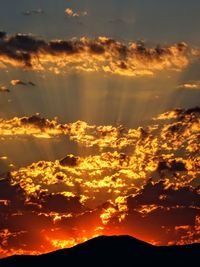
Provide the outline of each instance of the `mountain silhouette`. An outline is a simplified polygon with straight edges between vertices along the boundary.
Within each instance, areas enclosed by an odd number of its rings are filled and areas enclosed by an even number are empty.
[[[60,266],[64,267],[71,266],[104,266],[102,267],[111,266],[161,266],[193,266],[198,265],[198,263],[200,252],[200,243],[180,246],[154,246],[129,236],[100,236],[68,249],[64,249],[49,253],[37,256],[26,256],[18,255],[5,258],[0,260],[0,267],[6,267],[43,266],[54,266],[58,267]]]

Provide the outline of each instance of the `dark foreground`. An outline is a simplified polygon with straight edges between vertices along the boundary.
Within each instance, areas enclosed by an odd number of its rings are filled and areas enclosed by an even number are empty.
[[[189,266],[198,266],[200,254],[200,244],[195,244],[183,246],[157,247],[136,239],[129,236],[102,236],[90,240],[84,243],[68,249],[64,249],[38,256],[13,256],[0,260],[0,267],[37,266],[37,267],[44,266],[54,266],[58,267],[73,266],[115,266]]]

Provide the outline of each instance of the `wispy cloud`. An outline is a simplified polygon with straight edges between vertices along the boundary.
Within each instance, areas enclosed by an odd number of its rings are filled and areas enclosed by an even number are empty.
[[[26,86],[28,85],[35,86],[35,83],[31,82],[32,81],[27,82],[21,81],[23,80],[15,79],[13,80],[12,81],[11,79],[10,84],[13,86],[21,85]]]
[[[44,10],[40,8],[36,9],[30,10],[27,10],[21,13],[24,15],[27,16],[33,15],[44,14]]]
[[[200,90],[200,81],[194,81],[190,82],[187,82],[179,85],[178,88],[180,88],[192,90]]]

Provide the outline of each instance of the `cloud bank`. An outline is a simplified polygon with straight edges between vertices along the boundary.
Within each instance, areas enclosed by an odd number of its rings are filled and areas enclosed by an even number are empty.
[[[68,134],[82,146],[99,146],[100,150],[97,154],[84,157],[66,154],[63,158],[52,161],[40,161],[0,176],[0,226],[1,256],[17,253],[36,254],[65,247],[69,247],[101,234],[128,234],[158,245],[193,243],[200,241],[200,193],[199,188],[200,166],[199,143],[200,125],[200,109],[198,107],[189,109],[178,109],[164,113],[153,119],[154,124],[145,128],[131,129],[109,126],[90,126],[83,122],[62,125],[55,120],[50,121],[37,115],[31,117],[15,118],[9,121],[0,121],[1,136],[5,138],[20,135],[35,135],[39,138],[46,135],[54,137],[61,134]],[[110,148],[112,152],[101,150]],[[129,148],[124,151],[124,147]]]
[[[110,38],[104,37],[99,37],[95,39],[84,37],[79,39],[63,40],[54,40],[48,41],[37,38],[31,35],[23,34],[18,34],[10,36],[4,32],[0,32],[0,59],[2,68],[9,66],[26,68],[41,71],[47,70],[56,73],[66,72],[71,70],[91,72],[99,72],[110,73],[127,76],[150,76],[161,70],[169,70],[178,71],[186,67],[193,58],[197,56],[191,48],[185,43],[177,43],[170,46],[163,47],[159,46],[153,47],[148,47],[142,42],[131,42],[126,44]]]

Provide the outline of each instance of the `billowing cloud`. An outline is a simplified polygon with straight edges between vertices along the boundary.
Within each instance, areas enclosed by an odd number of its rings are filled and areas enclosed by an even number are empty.
[[[88,147],[96,146],[102,148],[111,148],[120,149],[132,146],[137,150],[137,146],[145,145],[146,149],[149,147],[148,149],[157,151],[159,147],[167,151],[179,149],[184,140],[184,145],[187,151],[192,151],[194,152],[198,150],[199,144],[194,140],[198,140],[200,117],[199,119],[200,107],[185,110],[183,109],[178,109],[164,113],[153,119],[153,122],[159,122],[159,124],[152,124],[144,128],[140,127],[136,129],[128,129],[122,126],[115,127],[110,125],[105,126],[97,125],[89,125],[85,122],[79,121],[73,123],[61,124],[55,119],[54,120],[50,120],[43,118],[38,114],[29,117],[15,118],[9,120],[1,119],[0,122],[0,136],[10,136],[29,135],[41,138],[51,138],[62,135],[68,135],[72,141],[73,140],[81,145]]]
[[[71,70],[93,72],[98,71],[128,76],[139,76],[152,75],[158,71],[165,70],[171,70],[178,71],[186,67],[195,55],[189,47],[184,43],[178,43],[170,46],[162,47],[159,46],[151,48],[147,47],[143,42],[131,42],[126,44],[110,38],[104,37],[99,37],[95,39],[90,39],[86,37],[83,37],[79,39],[63,40],[53,40],[48,42],[42,39],[38,39],[31,35],[21,34],[10,36],[3,34],[0,40],[0,58],[2,67],[11,66],[15,67],[30,68],[34,70],[41,71],[46,70],[56,72],[54,73],[66,72]]]
[[[50,121],[41,117],[37,114],[32,116],[19,118],[16,117],[12,119],[8,120],[1,119],[0,122],[1,128],[0,133],[1,131],[1,136],[25,135],[29,135],[34,136],[40,138],[50,138],[55,136],[58,135],[64,134],[68,130],[68,126],[67,125],[65,126],[60,124],[55,120]]]
[[[68,134],[83,146],[92,145],[98,146],[102,149],[93,155],[82,157],[70,154],[54,161],[40,161],[0,176],[0,224],[1,256],[17,253],[36,254],[64,247],[69,247],[101,234],[129,234],[155,244],[186,244],[200,241],[200,199],[199,182],[200,172],[199,141],[200,109],[197,107],[189,109],[178,109],[161,114],[152,121],[155,123],[145,128],[132,129],[116,128],[112,126],[90,126],[82,122],[61,125],[55,120],[50,121],[37,115],[31,117],[15,118],[9,121],[2,120],[0,125],[1,133],[4,137],[13,135],[30,134],[38,137],[47,135],[51,137],[61,134]],[[122,144],[126,144],[127,151]],[[123,138],[123,143],[118,142]],[[113,150],[108,152],[108,148]]]

